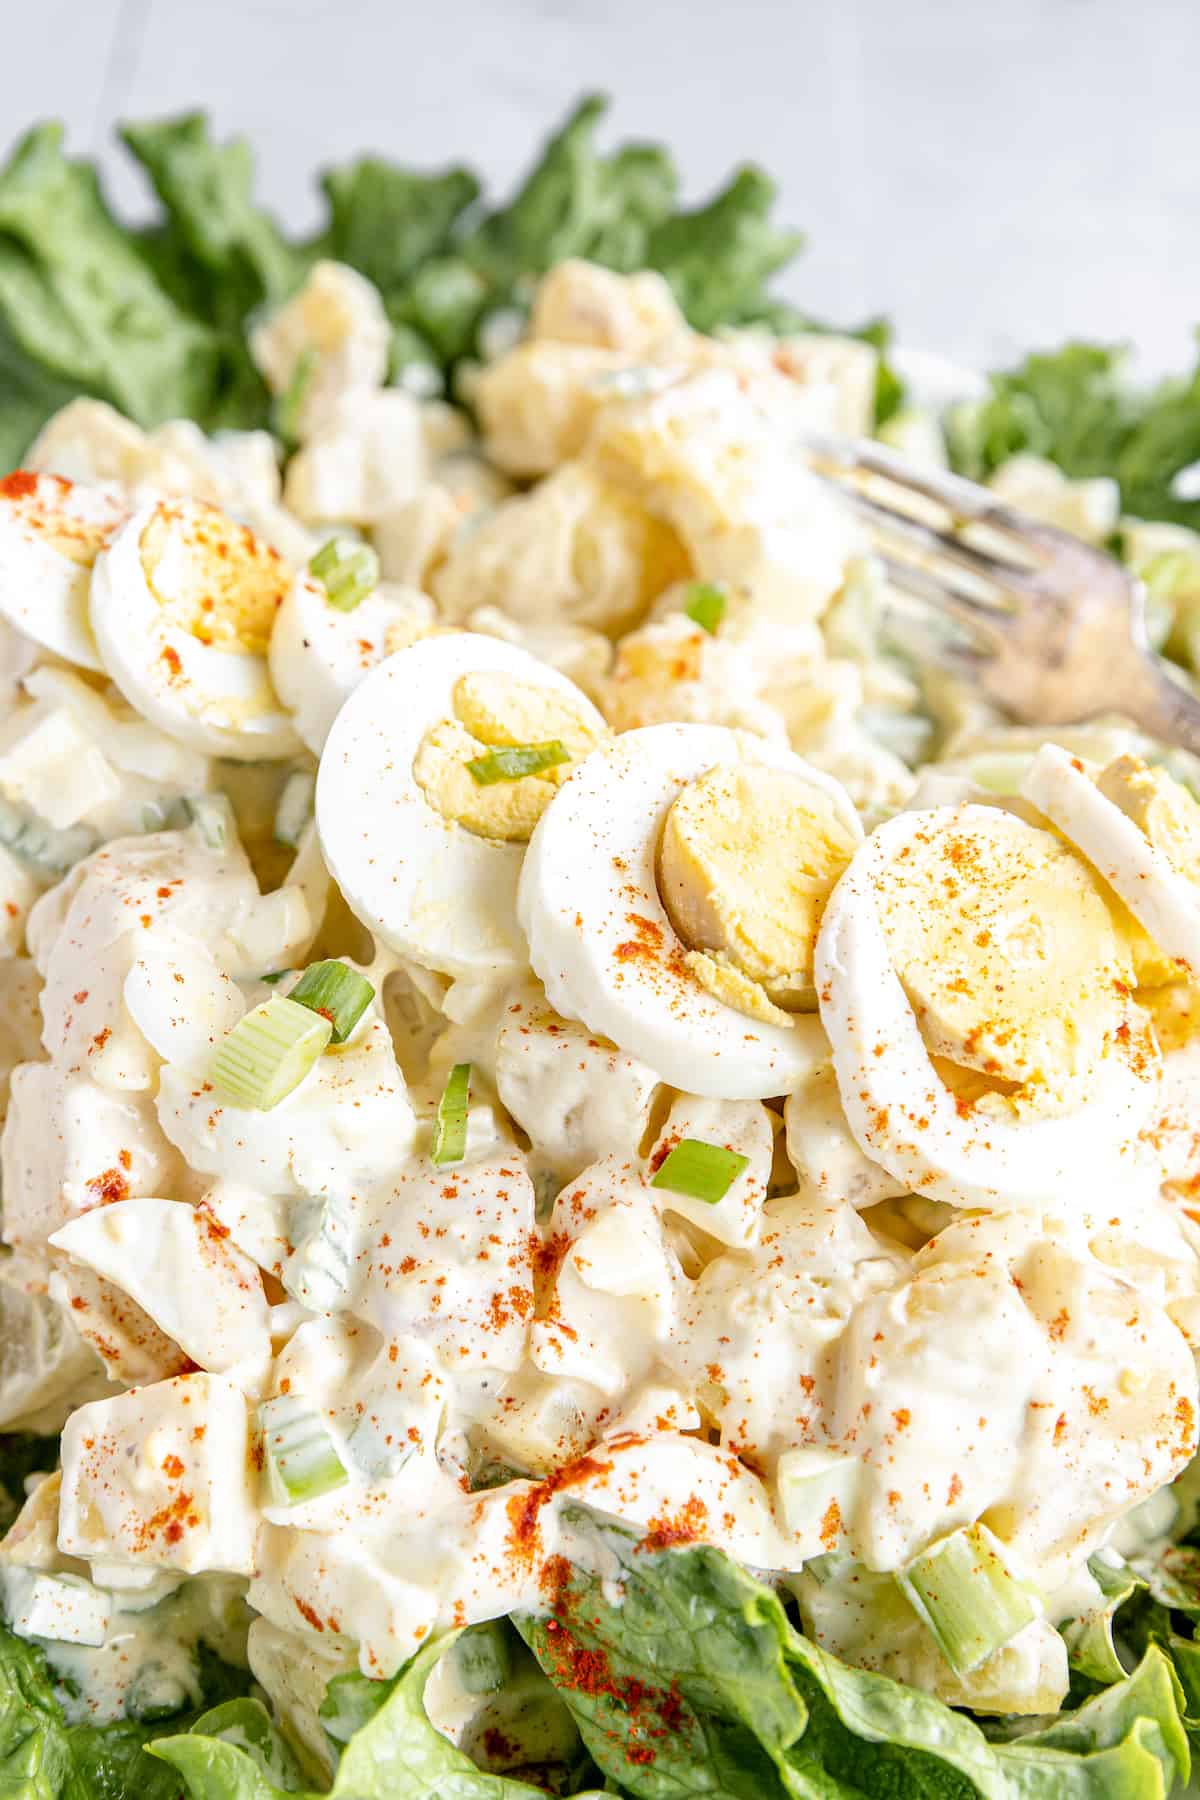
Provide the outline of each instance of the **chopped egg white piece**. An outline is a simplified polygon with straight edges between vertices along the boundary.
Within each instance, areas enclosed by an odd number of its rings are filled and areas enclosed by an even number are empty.
[[[590,702],[564,677],[514,646],[474,634],[450,633],[426,639],[386,660],[354,691],[337,717],[322,757],[316,795],[318,829],[326,861],[353,910],[390,948],[427,968],[458,976],[514,970],[526,960],[515,914],[515,891],[527,839],[553,793],[576,759],[607,737],[607,727]],[[467,766],[499,749],[558,741],[571,759],[519,778],[478,782]]]
[[[275,549],[216,508],[180,499],[148,505],[136,512],[97,559],[91,586],[90,617],[103,665],[130,704],[170,737],[207,753],[247,760],[286,757],[300,748],[295,728],[272,685],[267,666],[267,650],[276,613],[291,583],[290,571]]]
[[[20,469],[0,480],[0,615],[42,647],[90,671],[103,668],[88,614],[89,589],[94,563],[128,519],[130,507],[117,487],[79,485],[58,474],[37,474]]]
[[[293,582],[276,615],[269,644],[269,670],[277,693],[292,713],[296,729],[308,749],[319,758],[332,724],[345,699],[379,662],[423,636],[434,626],[436,614],[431,600],[417,589],[394,584],[381,584],[349,612],[331,605],[322,583],[304,573]]]
[[[677,863],[678,899],[704,889],[708,859],[733,883],[739,854],[763,856],[761,875],[776,903],[789,909],[800,898],[807,918],[812,900],[809,853],[854,841],[859,831],[854,810],[836,783],[782,747],[717,727],[675,725],[630,732],[587,761],[553,801],[534,834],[521,876],[518,904],[533,967],[555,1008],[606,1036],[684,1091],[718,1098],[751,1099],[783,1093],[810,1059],[807,1044],[756,984],[756,969],[710,954],[724,945],[690,943],[677,934],[661,883],[660,848],[665,823],[681,794],[715,770],[754,779],[779,775],[789,794],[807,795],[815,810],[785,807],[773,835],[769,802],[746,822],[713,809],[712,826]],[[747,927],[752,938],[771,929],[770,900]],[[796,870],[800,894],[791,890],[788,870]],[[795,945],[807,940],[806,924],[795,933]],[[828,871],[831,887],[841,863]]]

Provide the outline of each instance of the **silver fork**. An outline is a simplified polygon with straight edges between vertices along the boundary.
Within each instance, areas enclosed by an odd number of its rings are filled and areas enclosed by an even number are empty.
[[[1153,737],[1200,754],[1200,703],[1173,677],[1147,643],[1143,585],[1112,557],[1059,530],[1001,503],[987,489],[942,471],[919,468],[874,442],[808,438],[805,446],[817,474],[837,488],[869,526],[892,585],[958,625],[957,641],[940,643],[931,652],[969,675],[984,693],[1025,724],[1077,724],[1107,712],[1122,715]]]

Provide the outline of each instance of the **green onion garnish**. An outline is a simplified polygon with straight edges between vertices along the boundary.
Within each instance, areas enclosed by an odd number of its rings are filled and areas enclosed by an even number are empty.
[[[570,754],[560,740],[552,740],[543,743],[501,748],[466,763],[468,770],[478,784],[487,785],[537,774],[570,760]]]
[[[225,795],[217,793],[182,797],[182,811],[187,822],[196,826],[205,844],[212,849],[224,849],[233,831],[233,816],[231,804]]]
[[[930,1632],[949,1665],[961,1676],[970,1672],[1043,1612],[1038,1596],[1009,1571],[995,1535],[978,1523],[950,1534],[921,1555],[897,1576],[898,1583]]]
[[[330,1040],[332,1027],[328,1019],[286,997],[275,995],[247,1013],[230,1032],[216,1053],[211,1070],[211,1081],[221,1098],[233,1105],[265,1111],[272,1109],[293,1091],[315,1063]]]
[[[286,386],[275,402],[273,423],[276,434],[288,445],[298,444],[300,437],[300,417],[320,359],[314,346],[305,346],[297,358]]]
[[[312,818],[315,789],[315,776],[308,771],[298,770],[289,775],[282,788],[276,810],[273,832],[276,841],[290,848],[297,848],[304,832]]]
[[[259,1404],[258,1421],[264,1437],[268,1484],[276,1504],[297,1505],[319,1497],[348,1483],[349,1477],[320,1413],[300,1395],[283,1395]]]
[[[719,1203],[748,1164],[748,1157],[721,1146],[684,1138],[673,1147],[651,1180],[651,1185],[709,1204]]]
[[[438,1105],[432,1159],[435,1164],[450,1164],[462,1161],[466,1149],[469,1095],[471,1078],[471,1063],[460,1063],[452,1068]]]
[[[338,1045],[347,1039],[374,997],[375,987],[360,974],[339,960],[328,960],[309,965],[288,995],[289,1000],[327,1019],[332,1027],[332,1041]]]
[[[693,581],[687,588],[684,610],[686,615],[709,634],[715,634],[723,620],[727,609],[727,596],[721,588],[713,584]]]
[[[324,586],[328,604],[341,611],[352,611],[376,588],[379,577],[379,560],[371,546],[354,539],[337,537],[331,539],[310,559],[309,570]]]

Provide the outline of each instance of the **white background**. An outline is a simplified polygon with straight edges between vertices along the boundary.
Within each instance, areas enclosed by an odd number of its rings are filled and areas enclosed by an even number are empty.
[[[206,105],[223,131],[249,131],[258,146],[263,197],[297,226],[314,221],[313,168],[365,148],[432,166],[458,157],[487,168],[498,186],[512,182],[539,137],[584,86],[614,93],[613,132],[664,138],[675,147],[691,193],[698,196],[740,159],[757,158],[782,184],[781,216],[809,232],[809,251],[787,290],[811,310],[846,321],[890,309],[908,342],[979,360],[1074,334],[1133,339],[1154,366],[1183,363],[1200,313],[1200,0],[725,0],[251,0],[0,0],[0,138],[5,144],[34,119],[62,116],[75,149],[104,154],[120,204],[136,208],[141,191],[111,148],[111,122]]]

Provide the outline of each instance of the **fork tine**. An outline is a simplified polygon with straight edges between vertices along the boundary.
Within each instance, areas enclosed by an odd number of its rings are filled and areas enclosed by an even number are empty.
[[[1068,533],[1011,509],[977,484],[948,472],[914,466],[897,453],[868,439],[838,440],[815,434],[806,434],[805,445],[818,459],[818,470],[844,487],[853,474],[863,472],[887,480],[903,491],[917,494],[943,508],[957,520],[990,529],[1027,550],[1031,543],[1046,553],[1079,552],[1079,542]]]
[[[965,542],[949,532],[940,532],[893,508],[857,487],[822,476],[866,523],[904,548],[918,548],[937,564],[948,564],[977,580],[988,580],[1002,590],[1015,591],[1033,596],[1039,593],[1037,581],[1026,568],[1013,564]]]
[[[1010,615],[1002,609],[949,588],[934,575],[912,563],[899,561],[883,552],[881,559],[889,581],[899,589],[927,603],[994,645],[1002,640]]]

